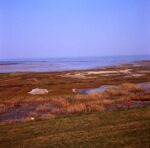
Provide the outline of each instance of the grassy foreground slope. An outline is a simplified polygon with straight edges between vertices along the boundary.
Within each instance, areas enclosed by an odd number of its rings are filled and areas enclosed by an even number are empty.
[[[3,148],[34,148],[38,148],[45,147],[49,148],[56,147],[76,147],[74,148],[81,147],[89,148],[98,147],[121,147],[148,148],[150,147],[150,107],[146,108],[142,108],[134,109],[127,111],[128,110],[112,111],[107,111],[89,114],[80,115],[76,115],[69,117],[65,117],[48,120],[30,122],[0,125],[0,147]]]

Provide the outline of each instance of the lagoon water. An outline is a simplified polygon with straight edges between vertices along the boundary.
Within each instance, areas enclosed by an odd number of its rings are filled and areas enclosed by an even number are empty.
[[[12,72],[55,72],[60,71],[75,70],[90,69],[99,68],[107,66],[111,66],[124,64],[131,63],[137,61],[146,60],[150,60],[150,55],[145,55],[143,56],[114,56],[96,57],[91,57],[65,58],[49,58],[33,59],[15,60],[0,60],[0,71],[1,73]]]

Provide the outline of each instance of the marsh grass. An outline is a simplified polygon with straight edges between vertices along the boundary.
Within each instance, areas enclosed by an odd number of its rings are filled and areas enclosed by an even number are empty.
[[[82,103],[77,103],[79,104],[73,104],[69,106],[65,109],[65,114],[69,114],[78,113],[82,113],[87,112],[87,110],[86,105]]]
[[[40,105],[36,107],[36,111],[39,112],[48,112],[50,110],[50,106],[44,105]]]
[[[50,103],[57,107],[66,107],[70,105],[70,102],[68,101],[69,100],[62,97],[61,98],[59,97],[55,97],[51,99]]]
[[[50,113],[46,114],[45,113],[42,117],[42,119],[52,119],[56,117],[54,114]]]
[[[30,113],[28,116],[29,118],[33,117],[37,118],[39,116],[37,112],[35,111],[31,112]]]
[[[4,104],[0,104],[0,114],[3,113],[7,112],[10,107],[9,106]]]
[[[65,116],[73,114],[96,112],[103,111],[107,109],[113,105],[114,106],[118,104],[128,103],[126,102],[129,100],[146,100],[150,99],[149,94],[145,93],[143,89],[139,87],[134,84],[128,84],[123,84],[118,88],[110,88],[105,91],[106,92],[100,93],[89,94],[83,95],[84,94],[70,95],[66,95],[51,97],[43,97],[39,96],[35,97],[35,96],[30,98],[30,99],[25,98],[25,99],[18,100],[5,101],[5,103],[1,104],[0,113],[7,112],[8,108],[14,107],[21,104],[28,104],[37,103],[35,110],[31,114],[30,112],[29,117],[36,117],[40,116],[44,119],[43,115],[44,113],[52,115],[54,117],[60,116],[64,115]],[[45,118],[47,118],[45,114]]]
[[[40,109],[35,110],[29,113],[28,117],[22,119],[21,123],[15,120],[11,120],[6,123],[0,122],[0,147],[4,148],[13,147],[26,147],[30,148],[37,147],[35,148],[48,147],[123,147],[149,147],[149,128],[150,122],[149,117],[150,111],[150,107],[136,108],[130,110],[120,109],[122,110],[107,111],[106,106],[116,105],[118,103],[125,103],[129,100],[150,100],[150,94],[145,92],[140,88],[130,83],[150,82],[150,75],[148,74],[139,78],[119,76],[110,76],[106,77],[100,75],[96,78],[84,79],[80,79],[60,77],[59,75],[64,75],[69,72],[53,73],[44,73],[8,73],[0,74],[0,113],[6,112],[11,108],[21,105],[37,103]],[[79,95],[72,92],[73,88],[83,89],[88,88],[96,88],[102,85],[119,85],[124,84],[118,89],[109,89],[103,93],[99,93],[86,95]],[[52,91],[46,95],[29,95],[28,92],[35,88],[45,88]],[[133,67],[129,65],[122,68],[123,68],[132,68],[132,72],[137,73],[142,70],[150,70],[149,66]],[[45,114],[45,107],[40,107],[42,103],[48,103],[53,107]],[[116,70],[121,68],[111,67],[106,70]],[[31,122],[31,117],[35,117],[35,120]],[[39,116],[43,119],[48,119],[46,120],[39,120]],[[40,115],[40,111],[42,111],[43,116]],[[81,73],[85,71],[77,71]]]
[[[95,112],[99,111],[103,111],[106,109],[105,106],[114,105],[120,103],[124,103],[128,101],[133,99],[134,100],[139,98],[139,93],[140,95],[143,91],[142,89],[132,84],[122,84],[124,85],[119,88],[111,89],[106,90],[104,93],[99,93],[83,95],[77,95],[70,97],[72,96],[66,96],[59,98],[52,99],[51,103],[55,105],[57,105],[57,107],[52,109],[51,112],[52,113],[58,115],[64,115],[80,113]],[[122,88],[126,86],[129,86],[124,89]],[[146,94],[145,96],[147,97]],[[142,98],[142,95],[141,96]]]
[[[141,92],[145,90],[141,87],[136,85],[137,84],[127,83],[123,83],[122,86],[123,89],[133,92]]]

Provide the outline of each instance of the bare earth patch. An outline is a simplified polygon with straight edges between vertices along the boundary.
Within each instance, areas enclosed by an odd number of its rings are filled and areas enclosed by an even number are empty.
[[[108,70],[110,71],[106,70],[102,70],[94,71],[96,70],[91,71],[81,72],[70,73],[70,72],[64,75],[61,75],[61,77],[77,78],[80,79],[88,79],[97,78],[97,75],[106,76],[117,76],[121,74],[130,74],[132,69],[125,69],[121,70]]]
[[[146,75],[144,74],[132,74],[125,76],[126,77],[141,77]]]
[[[130,73],[131,69],[123,69],[125,70],[120,70],[114,71],[116,70],[106,71],[108,70],[102,71],[88,71],[87,73],[88,75],[95,74],[113,74],[122,73],[126,74]]]

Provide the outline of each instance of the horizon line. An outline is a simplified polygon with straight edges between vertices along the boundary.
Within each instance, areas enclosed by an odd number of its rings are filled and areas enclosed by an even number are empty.
[[[17,60],[15,61],[20,60],[28,60],[32,59],[32,60],[47,59],[55,59],[60,58],[58,59],[67,58],[93,58],[108,57],[122,57],[137,56],[150,56],[150,54],[144,54],[138,55],[140,54],[136,55],[107,55],[93,56],[70,56],[56,57],[32,57],[18,58],[3,58],[1,59],[0,57],[0,61],[4,61],[8,60],[6,61]]]

